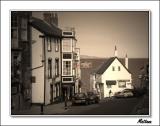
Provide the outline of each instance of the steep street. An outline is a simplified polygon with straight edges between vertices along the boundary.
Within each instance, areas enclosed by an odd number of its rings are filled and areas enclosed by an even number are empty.
[[[121,98],[119,99],[115,98],[113,99],[107,99],[102,101],[98,104],[92,104],[87,106],[85,105],[78,105],[70,107],[69,110],[63,113],[60,114],[69,115],[130,115],[135,107],[141,99],[142,98]]]

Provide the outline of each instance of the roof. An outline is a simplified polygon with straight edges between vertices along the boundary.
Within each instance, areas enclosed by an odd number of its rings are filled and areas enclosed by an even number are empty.
[[[100,67],[95,73],[99,74],[103,74],[105,72],[115,59],[116,59],[123,65],[126,70],[130,73],[130,72],[123,64],[117,57],[112,57],[110,58],[103,63]]]
[[[35,28],[41,32],[45,35],[58,37],[62,37],[62,30],[57,27],[53,25],[51,25],[40,19],[33,17],[32,17],[29,23],[31,24],[29,25],[31,25]]]

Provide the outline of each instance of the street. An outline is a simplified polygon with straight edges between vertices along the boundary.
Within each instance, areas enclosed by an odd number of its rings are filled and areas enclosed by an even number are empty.
[[[102,100],[99,104],[83,105],[77,105],[70,107],[69,108],[66,112],[62,113],[59,114],[64,115],[130,115],[135,107],[137,105],[141,98],[137,98],[133,97],[134,98],[121,98],[117,99],[117,98]]]
[[[148,99],[147,99],[143,97],[133,97],[131,98],[107,98],[100,101],[100,103],[96,104],[85,105],[83,104],[79,104],[72,106],[71,102],[69,100],[67,103],[67,109],[65,109],[65,105],[64,102],[49,105],[45,106],[44,107],[43,115],[135,115],[148,114],[148,112],[149,106],[146,106],[148,103]],[[13,112],[12,115],[40,115],[41,113],[41,107],[36,105],[34,105],[29,108],[31,109],[22,110]],[[145,113],[139,112],[141,113],[137,113],[137,110],[140,108],[145,109]],[[143,106],[144,104],[145,106]],[[146,109],[144,108],[148,108]]]

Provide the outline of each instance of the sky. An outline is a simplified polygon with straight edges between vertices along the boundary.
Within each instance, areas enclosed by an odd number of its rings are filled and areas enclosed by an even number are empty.
[[[76,32],[77,46],[80,50],[81,55],[84,55],[100,57],[112,57],[114,56],[114,52],[115,46],[117,47],[118,55],[118,57],[123,58],[127,54],[128,58],[148,58],[149,52],[149,12],[147,11],[98,11],[69,11],[71,12],[63,11],[59,11],[61,12],[57,12],[58,16],[58,27],[62,29],[62,28],[67,27],[74,27]],[[43,12],[39,13],[36,12],[32,14],[37,16],[35,17],[43,18],[42,15]]]
[[[77,44],[77,45],[80,49],[81,56],[82,55],[84,55],[100,57],[112,57],[114,56],[114,52],[115,46],[116,45],[118,52],[118,57],[125,57],[125,56],[127,52],[128,57],[133,58],[148,58],[149,48],[149,38],[148,34],[149,28],[149,17],[148,12],[144,11],[139,12],[137,11],[132,12],[127,11],[123,12],[110,12],[104,11],[106,12],[58,12],[59,23],[59,27],[61,28],[68,27],[75,27],[76,32]]]

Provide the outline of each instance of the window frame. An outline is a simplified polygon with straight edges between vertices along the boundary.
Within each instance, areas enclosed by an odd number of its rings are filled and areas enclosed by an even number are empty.
[[[59,75],[59,58],[55,58],[55,76],[58,77]]]
[[[46,37],[47,45],[47,51],[50,52],[52,51],[52,38],[48,37]]]
[[[59,52],[59,39],[54,39],[55,45],[55,52]]]
[[[62,43],[62,52],[72,52],[72,39],[70,38],[63,38]]]
[[[50,58],[48,58],[48,77],[49,79],[52,78],[52,59]]]
[[[118,71],[121,71],[121,67],[119,65],[118,67]]]
[[[72,61],[70,60],[63,60],[62,69],[62,75],[65,76],[72,76]],[[67,70],[64,62],[70,62],[70,68],[68,69]],[[66,72],[64,72],[65,70],[66,68]],[[69,72],[67,71],[70,70]],[[66,73],[67,73],[67,74],[66,75]],[[68,73],[69,73],[69,74],[68,75]]]
[[[118,84],[118,88],[126,88],[127,87],[126,82],[127,81],[119,81]],[[122,82],[126,83],[124,85],[120,85],[121,82],[122,84]]]
[[[112,71],[115,71],[115,66],[112,66]]]

